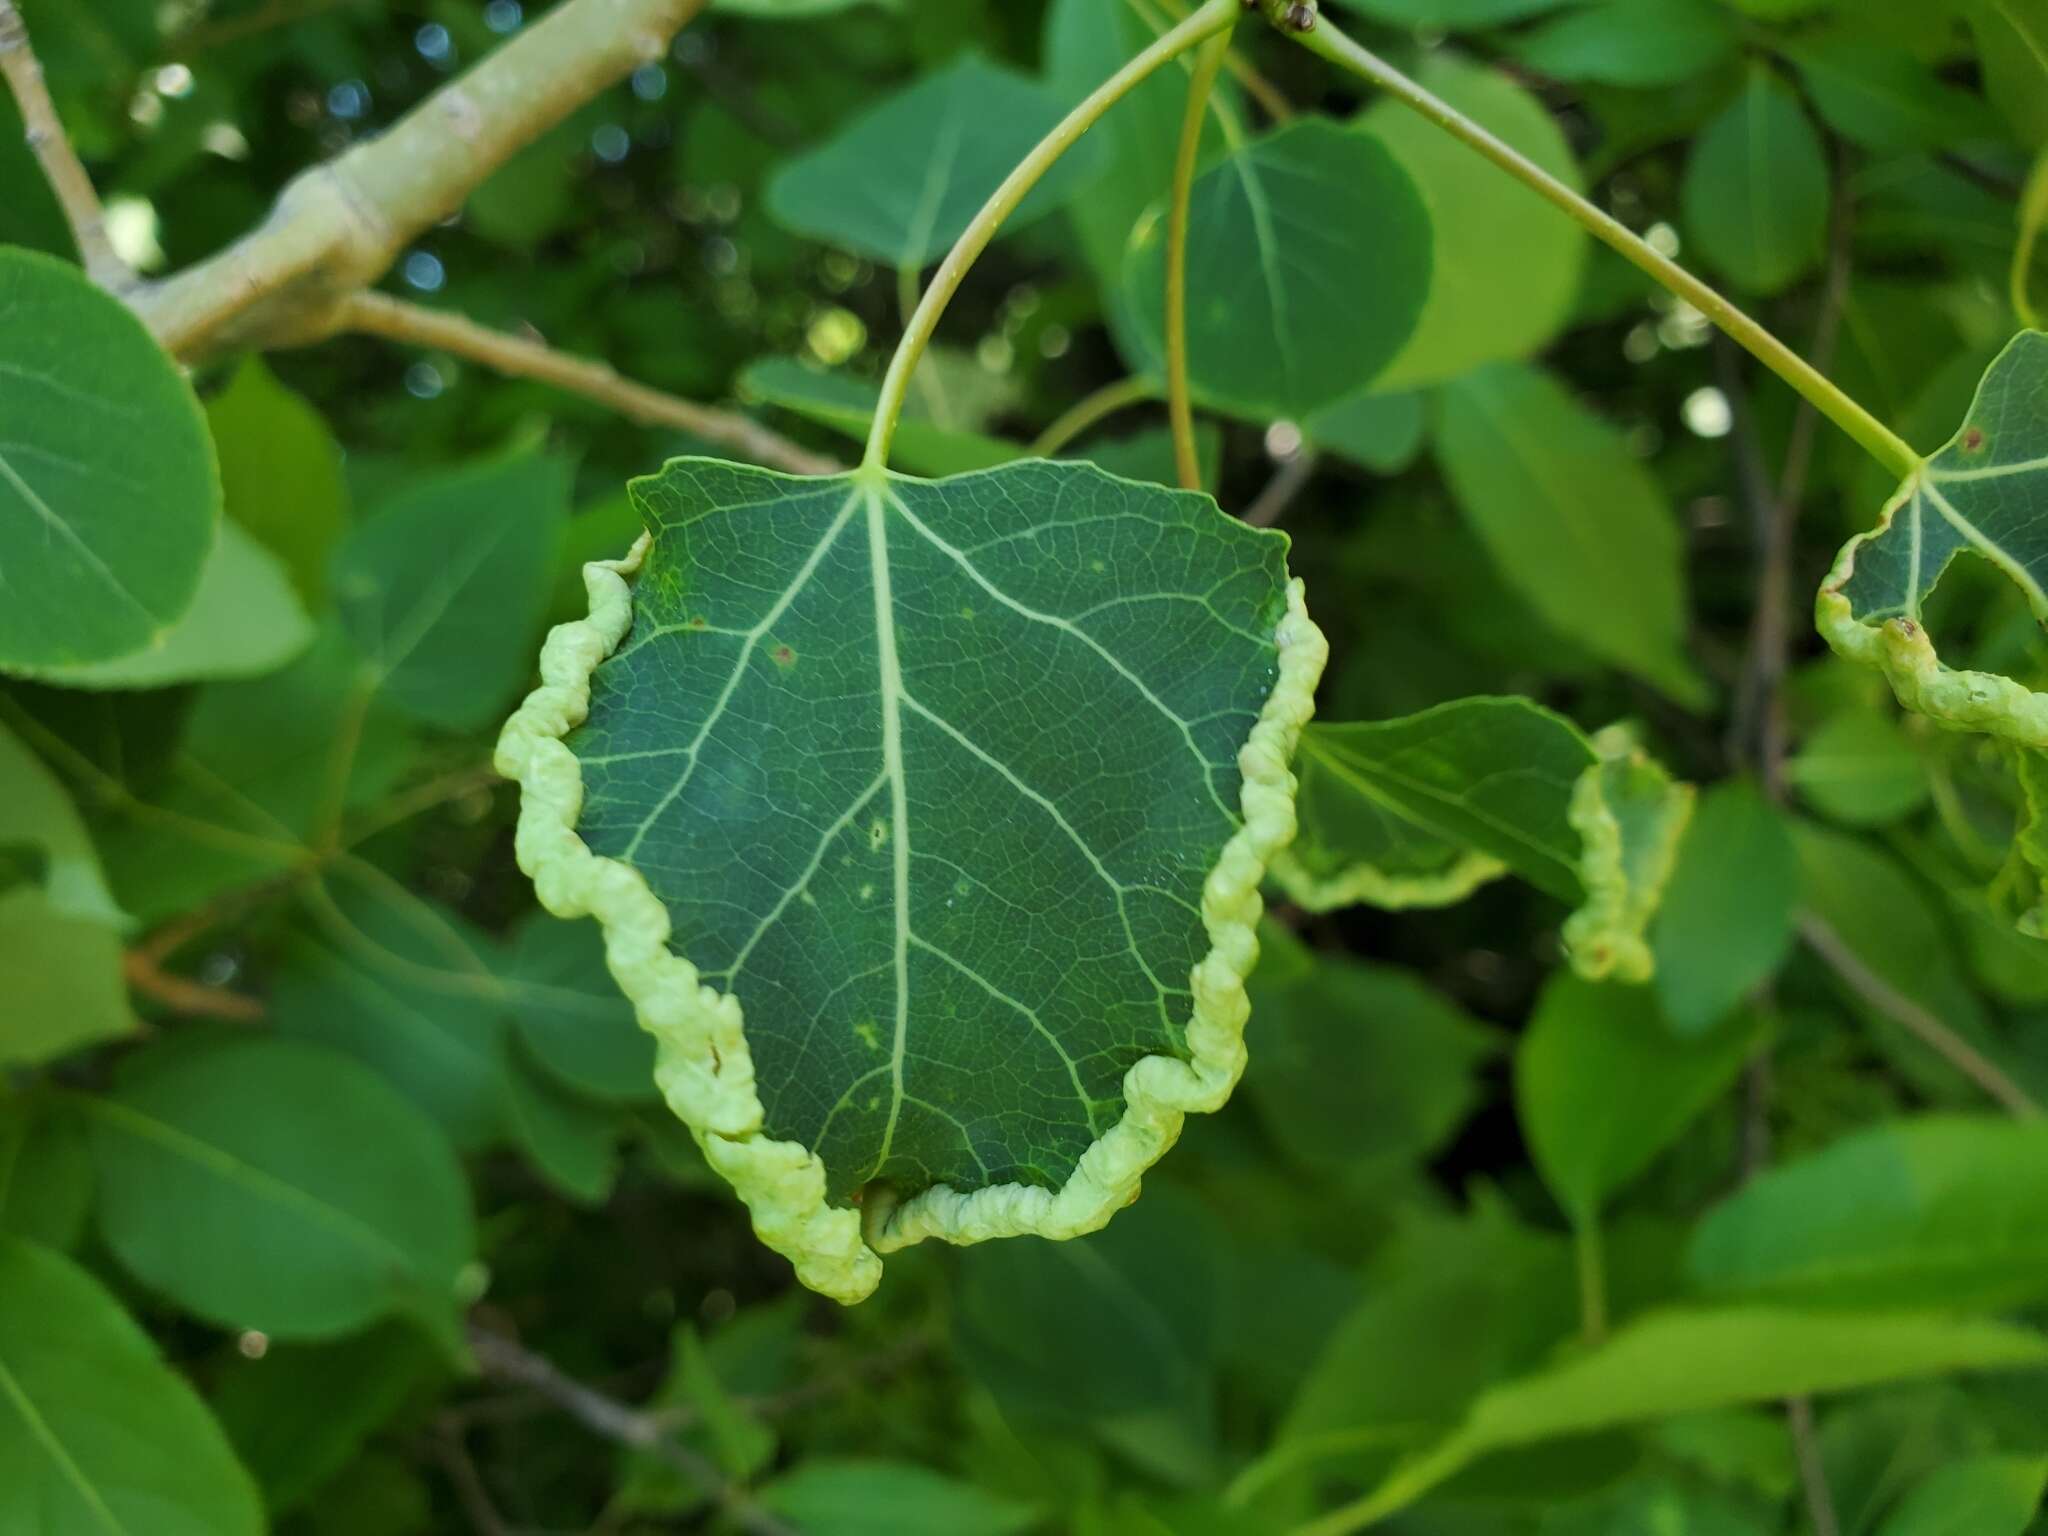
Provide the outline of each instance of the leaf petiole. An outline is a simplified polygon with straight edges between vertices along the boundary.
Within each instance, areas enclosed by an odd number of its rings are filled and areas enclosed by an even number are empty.
[[[906,327],[884,379],[860,470],[870,475],[881,473],[902,411],[910,379],[947,306],[971,268],[1004,221],[1050,168],[1121,98],[1165,64],[1233,25],[1241,9],[1240,0],[1206,0],[1205,4],[1134,57],[1081,101],[1009,174],[970,223],[939,266]]]
[[[1194,428],[1189,377],[1186,310],[1187,292],[1187,259],[1192,187],[1209,100],[1228,55],[1235,17],[1230,24],[1203,43],[1191,78],[1171,186],[1168,239],[1166,256],[1164,329],[1169,412],[1177,476],[1182,489],[1200,490],[1202,480]]]
[[[1798,354],[1724,296],[1649,245],[1645,240],[1485,129],[1359,44],[1322,16],[1308,29],[1284,25],[1278,29],[1318,56],[1373,83],[1529,187],[1670,292],[1687,302],[1790,386],[1901,480],[1920,469],[1923,458]]]

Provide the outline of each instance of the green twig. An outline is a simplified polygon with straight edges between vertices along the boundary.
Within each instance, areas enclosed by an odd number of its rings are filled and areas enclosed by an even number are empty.
[[[1228,26],[1202,44],[1190,83],[1172,179],[1166,261],[1164,326],[1169,413],[1178,481],[1184,490],[1201,490],[1202,479],[1195,433],[1189,377],[1186,307],[1187,289],[1187,252],[1191,214],[1191,194],[1208,103],[1229,50],[1233,26]]]
[[[1090,393],[1053,421],[1029,447],[1028,456],[1050,458],[1106,417],[1131,405],[1156,399],[1160,392],[1157,382],[1139,374],[1108,383]]]
[[[1608,1303],[1603,1241],[1599,1218],[1596,1212],[1574,1223],[1574,1245],[1578,1279],[1582,1336],[1587,1345],[1597,1345],[1605,1339],[1608,1329]]]
[[[1008,216],[1054,164],[1121,98],[1168,62],[1234,23],[1240,9],[1240,0],[1208,0],[1190,18],[1135,56],[1072,110],[1009,174],[968,226],[937,269],[899,343],[883,383],[861,467],[864,473],[877,474],[884,469],[911,377],[946,308],[972,266]]]
[[[1307,29],[1281,28],[1313,53],[1373,83],[1528,186],[1670,292],[1688,303],[1754,356],[1901,480],[1916,471],[1923,461],[1911,447],[1780,340],[1721,294],[1652,248],[1642,238],[1482,127],[1373,54],[1323,18]]]

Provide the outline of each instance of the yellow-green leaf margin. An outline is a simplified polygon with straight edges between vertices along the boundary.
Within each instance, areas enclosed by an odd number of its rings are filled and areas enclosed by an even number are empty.
[[[1242,821],[1204,882],[1200,907],[1210,947],[1191,975],[1194,1009],[1185,1031],[1191,1060],[1156,1054],[1139,1059],[1124,1076],[1124,1116],[1090,1146],[1060,1190],[1005,1183],[966,1193],[938,1185],[895,1205],[872,1199],[863,1210],[829,1204],[824,1163],[807,1147],[767,1136],[740,1002],[702,983],[695,965],[670,950],[670,915],[642,876],[627,864],[595,854],[575,832],[584,794],[581,767],[564,740],[587,716],[592,675],[624,639],[632,621],[632,579],[651,542],[644,535],[624,559],[585,566],[590,615],[555,628],[542,650],[541,683],[504,727],[495,758],[497,769],[522,787],[515,850],[544,907],[561,918],[596,917],[604,931],[609,968],[657,1043],[656,1081],[669,1106],[689,1128],[708,1161],[740,1193],[762,1241],[791,1260],[802,1283],[845,1304],[863,1300],[880,1281],[880,1255],[933,1237],[962,1244],[1027,1233],[1062,1240],[1097,1230],[1137,1196],[1142,1176],[1176,1141],[1186,1114],[1216,1111],[1226,1100],[1245,1067],[1246,980],[1257,961],[1262,882],[1272,860],[1295,836],[1295,780],[1289,766],[1327,657],[1327,643],[1305,610],[1302,582],[1293,579],[1277,634],[1277,679],[1240,753]]]

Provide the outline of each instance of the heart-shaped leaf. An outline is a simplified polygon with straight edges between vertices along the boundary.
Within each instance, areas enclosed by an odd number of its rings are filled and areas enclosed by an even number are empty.
[[[1909,474],[1881,515],[1877,529],[1854,538],[1843,548],[1817,599],[1816,623],[1836,652],[1881,670],[1903,706],[1952,729],[1984,731],[2031,747],[2048,748],[2048,697],[2002,675],[1951,669],[1940,661],[1922,618],[1922,606],[1956,555],[1970,551],[1989,561],[2019,586],[2037,618],[2048,621],[2048,351],[2048,333],[2029,331],[2015,337],[1986,372],[1961,429],[1947,444]]]
[[[588,567],[592,617],[556,630],[542,658],[543,686],[507,726],[497,760],[524,788],[518,854],[551,911],[603,921],[612,970],[659,1042],[660,1087],[808,1285],[850,1301],[873,1289],[882,1250],[930,1237],[1073,1236],[1103,1225],[1172,1140],[1184,1112],[1217,1108],[1236,1081],[1264,867],[1294,831],[1290,757],[1326,650],[1284,568],[1285,539],[1226,519],[1207,497],[1121,481],[1087,465],[1035,461],[934,483],[874,472],[805,480],[715,461],[683,459],[633,488],[651,532],[627,562]]]

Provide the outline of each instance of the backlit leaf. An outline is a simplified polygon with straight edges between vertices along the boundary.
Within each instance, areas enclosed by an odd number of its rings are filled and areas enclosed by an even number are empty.
[[[1783,818],[1748,783],[1734,780],[1706,792],[1684,839],[1653,930],[1657,994],[1669,1025],[1682,1035],[1700,1036],[1721,1020],[1782,963],[1793,942],[1793,918],[1800,891],[1797,856]]]
[[[107,1536],[113,1532],[148,1532],[152,1536],[260,1536],[266,1525],[256,1488],[197,1394],[160,1359],[156,1346],[108,1293],[80,1267],[37,1245],[0,1233],[0,1476],[17,1530],[37,1536]]]
[[[75,268],[34,252],[0,249],[0,377],[5,379],[5,440],[0,450],[0,667],[26,670],[107,660],[143,649],[169,630],[192,602],[220,519],[221,483],[198,404],[181,373],[127,307],[93,285]]]
[[[1825,240],[1829,204],[1828,170],[1819,137],[1794,91],[1760,65],[1728,109],[1699,135],[1688,159],[1682,191],[1688,241],[1737,288],[1764,294],[1780,291],[1819,262]]]
[[[1091,1231],[1125,1202],[1186,1111],[1218,1106],[1237,1077],[1260,874],[1294,827],[1288,758],[1325,650],[1284,570],[1285,540],[1224,518],[1206,497],[1118,481],[1089,466],[1035,462],[934,483],[877,473],[803,480],[708,460],[678,460],[634,488],[653,537],[636,564],[589,567],[593,617],[550,638],[542,687],[507,727],[498,762],[524,786],[520,857],[552,911],[604,920],[612,970],[661,1044],[657,1076],[669,1101],[753,1207],[757,1230],[815,1287],[852,1300],[873,1287],[881,1249],[922,1239]]]
[[[1255,417],[1304,416],[1377,378],[1413,336],[1430,290],[1434,242],[1430,214],[1411,174],[1383,143],[1322,119],[1304,119],[1232,152],[1199,176],[1191,193],[1187,316],[1190,382],[1197,396],[1224,410]],[[1150,372],[1158,373],[1164,353],[1165,218],[1163,210],[1137,227],[1125,268],[1126,294]]]

